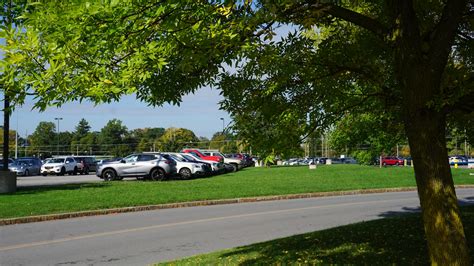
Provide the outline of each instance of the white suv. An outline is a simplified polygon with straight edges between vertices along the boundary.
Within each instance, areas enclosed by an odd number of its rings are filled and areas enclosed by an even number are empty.
[[[77,163],[74,159],[73,157],[56,157],[58,158],[53,158],[48,160],[46,163],[41,166],[41,173],[44,177],[48,174],[50,174],[63,175],[67,173],[70,174],[77,174],[78,169],[77,167]]]

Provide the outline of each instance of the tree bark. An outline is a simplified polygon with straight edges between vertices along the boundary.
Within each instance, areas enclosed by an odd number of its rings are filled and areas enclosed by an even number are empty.
[[[470,265],[470,258],[459,209],[450,168],[447,157],[445,134],[445,119],[444,114],[437,112],[423,112],[411,114],[407,116],[406,130],[408,137],[414,164],[417,185],[428,248],[431,261],[434,265]]]
[[[2,170],[7,171],[8,171],[9,148],[9,144],[10,116],[10,104],[9,97],[4,92],[4,110],[3,108],[4,116],[4,120],[3,118],[4,123],[3,130],[4,130],[3,135],[3,139],[4,141],[3,146],[3,150],[2,155],[3,153],[2,166]]]

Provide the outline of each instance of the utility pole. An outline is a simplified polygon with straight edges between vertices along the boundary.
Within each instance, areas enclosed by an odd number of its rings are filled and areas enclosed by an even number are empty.
[[[60,133],[59,126],[59,121],[63,119],[62,117],[56,117],[53,119],[57,120],[57,155],[59,155],[59,145],[60,141],[58,140],[60,140],[59,133]]]

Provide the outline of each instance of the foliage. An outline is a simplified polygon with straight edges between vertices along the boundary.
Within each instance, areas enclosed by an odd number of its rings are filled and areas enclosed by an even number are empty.
[[[89,125],[88,121],[83,118],[77,123],[79,124],[75,127],[74,138],[75,140],[79,140],[83,138],[89,133],[90,133],[91,126]]]
[[[124,141],[128,135],[128,131],[126,126],[122,125],[121,121],[117,119],[112,119],[102,128],[98,137],[98,143],[103,147],[101,148],[107,150],[111,153],[109,154],[117,157],[124,156],[133,151]]]
[[[37,154],[41,157],[50,157],[52,153],[52,149],[53,145],[57,145],[57,139],[56,126],[54,122],[43,122],[45,121],[39,123],[34,132],[29,136],[29,140],[30,144],[29,151],[35,154]],[[49,149],[45,150],[45,147],[50,147]]]
[[[166,151],[177,152],[181,150],[186,147],[193,147],[199,140],[192,131],[187,129],[181,128],[168,128],[165,132],[156,142],[156,146],[158,150],[162,151]]]
[[[360,114],[354,113],[347,113],[341,120],[337,122],[334,128],[331,132],[330,139],[330,144],[333,149],[344,151],[346,150],[349,154],[353,154],[359,162],[370,163],[374,156],[387,155],[394,155],[396,145],[402,143],[406,143],[406,137],[403,129],[403,125],[394,121],[390,114],[382,113],[377,114],[371,113],[364,113]],[[363,152],[359,152],[360,149],[367,150]],[[371,159],[367,158],[371,155]]]

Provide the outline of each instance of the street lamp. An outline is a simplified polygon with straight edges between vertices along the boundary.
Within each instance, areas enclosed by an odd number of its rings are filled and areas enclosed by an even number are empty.
[[[224,135],[225,127],[224,118],[221,117],[220,120],[222,120],[223,127],[221,128],[223,128],[222,131],[222,135]]]
[[[59,132],[59,121],[63,119],[62,117],[57,117],[53,119],[57,120],[57,155],[59,155],[59,139],[60,141]]]

